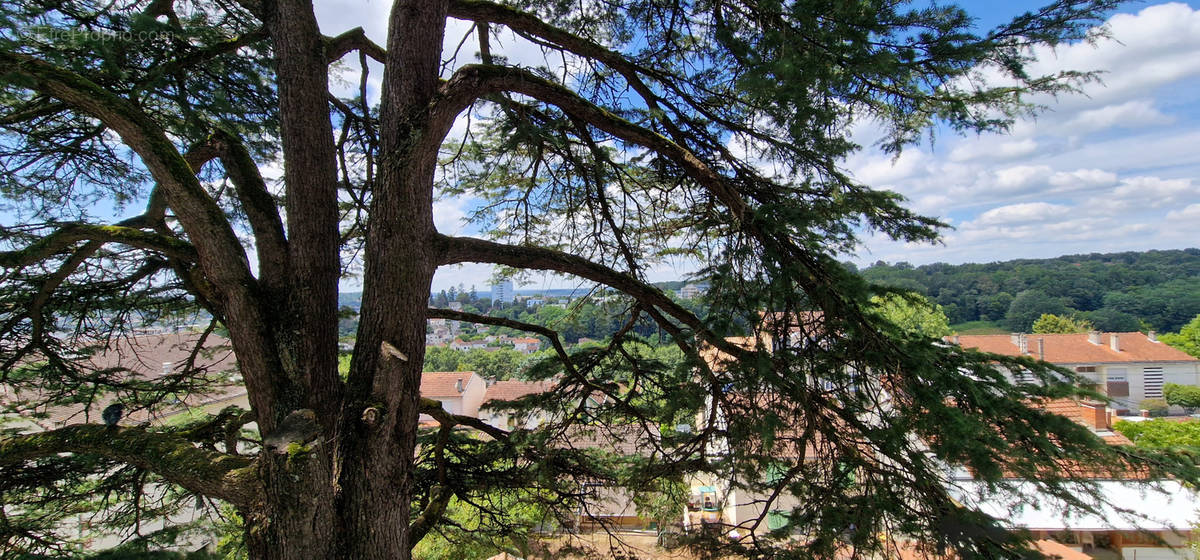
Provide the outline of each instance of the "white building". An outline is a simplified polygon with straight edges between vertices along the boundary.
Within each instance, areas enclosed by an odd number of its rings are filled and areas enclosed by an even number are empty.
[[[708,287],[709,286],[691,283],[684,286],[683,288],[679,290],[679,297],[683,299],[693,299],[702,295],[707,291]]]
[[[1120,411],[1137,411],[1142,400],[1163,398],[1163,386],[1167,383],[1195,386],[1200,386],[1200,360],[1157,340],[1152,332],[1148,335],[1140,332],[1110,333],[1092,332],[1073,334],[964,335],[949,338],[964,347],[1003,355],[1032,357],[1073,370],[1096,385],[1098,389],[1113,400],[1113,407]]]
[[[514,296],[514,288],[511,280],[505,280],[491,286],[491,298],[493,303],[512,303]]]
[[[487,384],[482,378],[473,372],[424,372],[422,375],[420,391],[421,396],[439,401],[447,412],[451,414],[477,417],[487,389]],[[432,417],[422,414],[420,420],[424,422],[432,421]]]

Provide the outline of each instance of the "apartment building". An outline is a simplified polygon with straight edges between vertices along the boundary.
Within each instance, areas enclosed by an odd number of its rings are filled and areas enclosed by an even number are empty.
[[[1029,356],[1072,370],[1093,383],[1113,401],[1112,406],[1120,413],[1138,410],[1140,402],[1146,399],[1162,398],[1165,383],[1200,386],[1200,360],[1157,340],[1155,334],[1138,332],[1106,333],[1093,331],[1089,333],[1059,334],[966,335],[947,337],[950,341],[967,348],[1010,356]],[[1021,380],[1018,372],[1013,378]]]

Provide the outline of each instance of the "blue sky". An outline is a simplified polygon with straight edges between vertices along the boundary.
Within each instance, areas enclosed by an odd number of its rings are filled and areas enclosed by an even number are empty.
[[[1196,247],[1195,225],[1200,221],[1200,84],[1200,10],[1197,3],[1146,3],[1128,4],[1107,20],[1112,37],[1095,45],[1071,45],[1039,52],[1038,71],[1049,72],[1064,68],[1104,71],[1103,83],[1086,85],[1082,95],[1040,100],[1050,108],[1035,118],[1019,120],[1008,135],[957,136],[941,133],[934,144],[907,149],[897,160],[870,147],[876,136],[870,122],[857,126],[854,138],[868,147],[845,162],[845,168],[868,185],[905,194],[914,210],[946,220],[954,228],[945,232],[942,245],[908,245],[870,236],[853,260],[861,265],[881,260],[919,264],[935,262],[981,262],[1080,253]],[[388,1],[317,3],[324,33],[333,34],[361,24],[379,42],[383,41]],[[965,2],[982,27],[990,27],[1043,2]],[[460,284],[485,286],[491,267],[470,265],[440,271],[434,289]],[[436,221],[444,233],[472,234],[460,222],[472,201],[447,199],[438,203]],[[542,56],[534,49],[511,40],[500,46],[512,58],[536,65]],[[678,279],[694,267],[689,262],[664,263],[652,272],[652,280]],[[543,278],[530,287],[566,287],[572,283]],[[459,41],[466,24],[447,32],[448,49]]]

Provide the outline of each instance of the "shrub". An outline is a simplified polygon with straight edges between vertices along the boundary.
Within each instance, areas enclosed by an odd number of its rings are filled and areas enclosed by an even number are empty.
[[[1200,407],[1200,387],[1169,383],[1164,386],[1163,391],[1165,402],[1171,405],[1176,405],[1188,408],[1193,408]]]

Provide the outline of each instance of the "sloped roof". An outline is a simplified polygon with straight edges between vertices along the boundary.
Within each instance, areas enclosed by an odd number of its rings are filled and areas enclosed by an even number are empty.
[[[1031,403],[1031,407],[1040,408],[1070,419],[1080,424],[1087,425],[1080,403],[1072,399],[1056,399],[1037,403]],[[1121,433],[1109,430],[1095,432],[1109,445],[1133,445],[1131,441]]]
[[[474,373],[473,371],[464,371],[460,372],[424,372],[422,375],[420,391],[421,396],[431,398],[444,398],[461,396],[462,392],[456,388],[456,382],[461,381],[462,387],[466,387]]]
[[[538,381],[534,382],[515,380],[507,380],[494,382],[487,390],[484,399],[484,403],[495,401],[511,401],[532,394],[547,392],[553,388],[554,383],[550,381]]]
[[[1150,340],[1144,333],[1138,332],[1100,333],[1100,345],[1090,342],[1088,333],[1068,334],[1027,334],[1027,355],[1056,364],[1142,362],[1196,362],[1200,360],[1164,343]],[[961,335],[956,338],[962,347],[1003,355],[1021,356],[1019,345],[1013,343],[1011,334],[998,335]],[[1118,337],[1120,351],[1113,351],[1110,345],[1113,335]],[[1045,357],[1039,355],[1039,339],[1044,341]]]
[[[237,366],[230,342],[220,335],[210,334],[204,338],[202,347],[198,348],[203,334],[195,331],[184,332],[119,336],[107,341],[98,341],[92,344],[104,346],[85,360],[83,368],[96,371],[123,371],[125,376],[136,376],[142,379],[159,379],[169,374],[180,374],[194,351],[196,355],[190,375],[236,373]],[[234,399],[246,393],[242,383],[232,383],[204,394],[185,394],[182,389],[178,396],[181,400],[176,405],[157,409],[153,416],[145,409],[127,410],[122,424],[137,423],[167,416],[188,408]],[[92,402],[69,406],[60,406],[38,409],[47,415],[36,422],[44,428],[75,422],[97,422],[100,411],[115,400],[111,395],[105,395]],[[34,395],[24,394],[23,398],[37,399]]]

